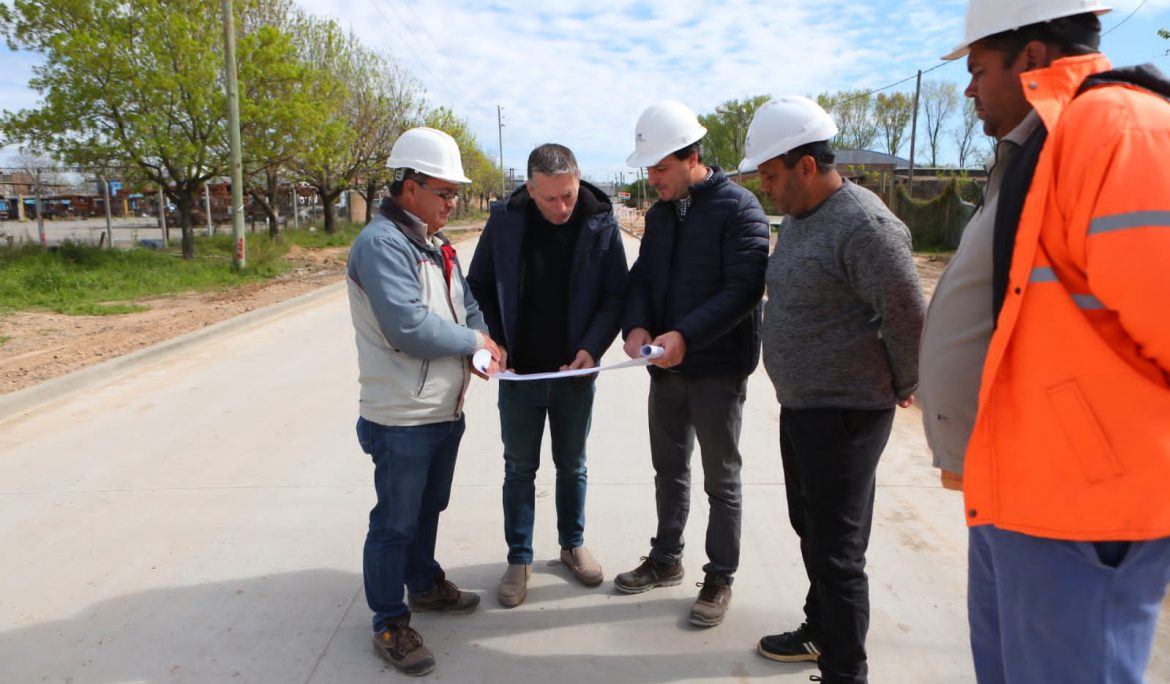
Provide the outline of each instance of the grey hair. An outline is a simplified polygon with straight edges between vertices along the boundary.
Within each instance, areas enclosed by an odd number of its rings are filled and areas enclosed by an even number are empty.
[[[528,178],[531,179],[536,173],[552,176],[570,174],[580,178],[580,173],[575,156],[570,149],[562,145],[554,143],[545,143],[535,148],[529,155],[527,166]]]

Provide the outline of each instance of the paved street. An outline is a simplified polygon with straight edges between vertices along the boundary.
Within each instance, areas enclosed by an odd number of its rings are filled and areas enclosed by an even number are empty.
[[[369,647],[369,612],[362,593],[361,546],[373,497],[371,465],[353,436],[357,396],[355,349],[344,288],[334,285],[328,294],[253,324],[237,321],[221,333],[129,367],[108,380],[17,415],[0,416],[0,683],[239,682],[365,683],[408,680],[386,669]],[[500,508],[501,460],[494,384],[474,379],[467,404],[467,425],[450,508],[440,523],[439,556],[453,581],[484,596],[479,612],[461,617],[421,614],[414,621],[439,661],[432,682],[806,682],[815,667],[770,662],[753,653],[760,635],[797,626],[806,583],[794,535],[788,526],[777,444],[778,405],[762,369],[751,378],[743,432],[745,500],[742,561],[727,622],[710,630],[691,628],[685,619],[700,580],[707,504],[696,472],[683,585],[632,597],[614,593],[611,576],[636,565],[654,529],[653,483],[645,425],[646,373],[629,368],[600,376],[590,444],[590,481],[586,538],[606,571],[607,582],[594,590],[581,587],[557,563],[552,464],[547,452],[539,475],[535,572],[526,604],[507,611],[494,602],[494,587],[506,564]],[[936,487],[916,409],[900,411],[880,472],[870,563],[873,615],[869,639],[872,683],[973,682],[965,638],[965,538],[960,497]],[[1150,682],[1170,682],[1170,618],[1164,613]],[[475,242],[459,244],[466,266]],[[620,347],[613,347],[605,360],[621,360]]]

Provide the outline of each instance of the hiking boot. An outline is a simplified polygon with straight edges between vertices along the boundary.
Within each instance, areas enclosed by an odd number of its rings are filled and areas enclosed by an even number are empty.
[[[731,587],[727,580],[708,573],[703,583],[696,583],[700,590],[698,597],[692,606],[689,619],[691,624],[702,627],[716,626],[722,622],[731,599]]]
[[[560,556],[561,561],[583,585],[590,587],[598,586],[603,580],[602,568],[586,547],[582,546],[572,549],[562,549]]]
[[[667,564],[657,562],[647,557],[642,557],[642,563],[634,570],[616,575],[614,582],[615,587],[621,592],[629,594],[641,593],[656,587],[666,587],[678,585],[684,576],[684,569],[681,563]]]
[[[476,593],[462,591],[453,583],[445,579],[445,573],[441,570],[437,573],[435,587],[430,591],[419,594],[409,594],[408,603],[411,610],[417,612],[444,612],[454,614],[466,614],[474,611],[479,604],[480,598]]]
[[[780,634],[764,636],[759,642],[757,649],[761,656],[781,662],[788,662],[817,661],[820,655],[820,649],[813,639],[807,623],[802,623],[797,630]]]
[[[497,588],[497,598],[499,603],[506,608],[511,608],[519,605],[525,600],[528,581],[532,573],[532,568],[530,564],[510,564],[502,577]]]
[[[390,624],[373,636],[373,649],[376,654],[402,673],[413,676],[422,676],[434,671],[435,661],[431,652],[423,643],[423,639],[416,630],[409,626],[409,613],[405,620],[398,624]]]

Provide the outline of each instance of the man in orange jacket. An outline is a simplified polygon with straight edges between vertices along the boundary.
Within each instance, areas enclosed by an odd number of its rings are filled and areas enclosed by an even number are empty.
[[[919,393],[928,438],[945,485],[963,488],[970,531],[968,607],[975,667],[979,682],[1142,682],[1170,572],[1170,319],[1165,304],[1170,278],[1170,83],[1152,66],[1116,70],[1098,51],[1101,15],[1110,9],[1096,0],[970,0],[964,42],[944,60],[966,56],[971,79],[967,89],[988,134],[999,140],[984,203],[969,223],[956,256],[941,279],[929,309],[922,342]]]

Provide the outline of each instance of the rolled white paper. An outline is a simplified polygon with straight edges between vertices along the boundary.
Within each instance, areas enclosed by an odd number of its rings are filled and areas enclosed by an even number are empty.
[[[486,374],[492,359],[491,352],[487,349],[480,349],[475,352],[472,358],[472,364],[475,369],[482,373]]]

